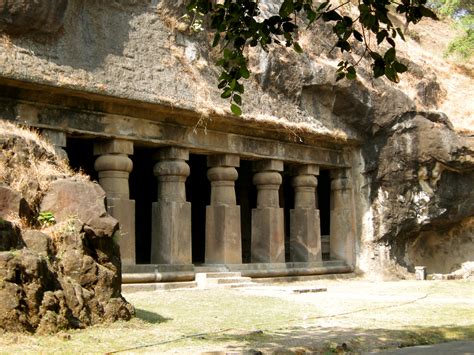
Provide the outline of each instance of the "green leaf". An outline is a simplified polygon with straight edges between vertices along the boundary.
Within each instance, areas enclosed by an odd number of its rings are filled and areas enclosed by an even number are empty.
[[[437,16],[434,12],[427,8],[423,6],[420,6],[420,10],[422,15],[426,17],[433,18],[431,19],[437,20],[438,18]]]
[[[303,53],[303,49],[301,47],[297,42],[294,42],[293,45],[294,50],[298,53]]]
[[[396,28],[397,33],[399,34],[401,38],[405,41],[405,37],[401,29],[400,28]]]
[[[405,65],[397,61],[394,61],[393,66],[396,72],[401,73],[403,73],[407,71],[409,69]]]
[[[353,30],[353,35],[356,39],[357,40],[360,42],[363,42],[363,37],[361,33],[356,30]]]
[[[342,19],[342,17],[334,10],[326,12],[322,15],[322,19],[326,22],[334,21],[338,21]]]
[[[385,38],[388,34],[386,30],[381,30],[383,31],[378,32],[376,36],[377,40],[377,44],[378,44],[382,43]]]
[[[325,7],[327,7],[330,2],[331,1],[326,1],[322,3],[322,5],[321,3],[317,9],[318,12],[322,11]]]
[[[284,0],[284,1],[281,6],[279,11],[279,15],[284,18],[287,17],[294,12],[294,7],[293,0]]]
[[[231,110],[234,115],[239,116],[242,114],[242,111],[240,107],[234,104],[231,105]]]
[[[225,99],[230,97],[232,94],[232,90],[229,88],[228,88],[221,94],[221,98]]]
[[[386,66],[384,72],[386,77],[391,81],[397,83],[399,82],[399,79],[396,71],[393,67],[389,66]]]
[[[216,32],[215,36],[214,37],[213,44],[212,42],[212,47],[216,47],[219,43],[221,37],[219,32]]]
[[[236,94],[234,94],[232,98],[233,98],[233,100],[236,104],[240,106],[241,104],[242,106],[242,99],[240,95]]]
[[[352,80],[356,79],[357,76],[355,68],[352,66],[351,66],[347,68],[346,78],[350,80]]]
[[[346,75],[342,72],[338,72],[340,73],[337,73],[336,78],[336,82],[344,78],[345,76]]]
[[[384,61],[387,63],[393,62],[395,59],[396,55],[396,51],[394,47],[393,47],[389,49],[388,49],[386,53],[384,55]]]
[[[244,79],[248,79],[250,77],[250,73],[246,66],[242,66],[240,69],[240,74]]]

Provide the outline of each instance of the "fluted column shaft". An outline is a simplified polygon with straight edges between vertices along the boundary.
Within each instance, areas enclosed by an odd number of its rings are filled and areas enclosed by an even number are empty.
[[[191,216],[191,204],[186,201],[186,193],[185,182],[190,173],[189,165],[185,161],[189,159],[189,153],[187,149],[172,147],[167,147],[159,150],[155,157],[159,160],[154,167],[153,171],[158,181],[158,188],[157,201],[152,204],[152,232],[151,255],[151,262],[155,264],[192,264]]]
[[[130,200],[129,185],[129,175],[133,168],[133,163],[129,156],[133,154],[133,142],[118,139],[108,141],[95,143],[94,148],[94,154],[98,156],[94,165],[95,169],[98,173],[99,183],[106,192],[108,212],[119,221],[120,227],[120,235],[118,242],[120,248],[122,264],[131,265],[135,264],[136,260],[135,255],[135,201]]]

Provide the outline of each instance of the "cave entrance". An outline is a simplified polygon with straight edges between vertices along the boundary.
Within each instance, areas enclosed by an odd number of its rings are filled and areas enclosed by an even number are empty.
[[[95,158],[93,152],[94,144],[94,140],[82,138],[67,137],[67,146],[63,148],[66,152],[69,160],[69,164],[74,171],[81,171],[91,177],[91,181],[92,180],[98,181],[98,174],[94,168]]]
[[[206,206],[210,204],[210,183],[207,177],[207,157],[204,155],[194,154],[190,154],[188,163],[190,167],[190,175],[186,181],[186,200],[191,203],[191,223],[192,245],[192,264],[203,264],[205,261],[205,240]]]
[[[322,256],[323,260],[329,260],[330,258],[330,207],[331,185],[330,170],[324,169],[326,170],[320,170],[320,173],[318,177],[317,196],[317,207],[320,212],[321,243],[322,251]]]
[[[134,146],[134,154],[130,157],[133,162],[133,169],[129,176],[130,198],[135,201],[135,221],[136,243],[136,260],[137,264],[150,264],[152,216],[152,203],[156,201],[157,193],[157,180],[153,173],[153,168],[156,162],[153,158],[153,154],[156,153],[156,149],[146,147]]]
[[[256,208],[257,192],[256,188],[252,181],[253,177],[252,166],[252,161],[241,160],[238,170],[238,179],[235,186],[237,206],[240,205],[241,221],[242,263],[251,263],[251,227],[252,209]]]

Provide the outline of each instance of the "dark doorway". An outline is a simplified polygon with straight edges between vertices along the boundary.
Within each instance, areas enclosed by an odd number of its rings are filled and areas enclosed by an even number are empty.
[[[240,207],[241,213],[241,224],[242,246],[242,259],[243,263],[251,263],[251,223],[252,209],[256,207],[256,201],[257,197],[256,188],[252,181],[253,177],[252,166],[252,162],[241,160],[239,170],[238,179],[236,182],[236,199],[237,203]]]
[[[94,141],[87,139],[71,138],[67,137],[67,146],[68,147],[64,148],[67,153],[69,160],[70,165],[74,171],[81,171],[90,176],[92,180],[98,180],[98,173],[95,171],[94,166],[95,158],[93,154],[93,149]]]
[[[193,264],[200,264],[205,262],[205,232],[206,210],[206,206],[210,204],[210,183],[207,177],[207,156],[201,155],[191,154],[188,163],[190,167],[190,175],[186,181],[186,195],[187,201],[191,203],[191,208],[192,244],[192,260]]]
[[[133,169],[130,175],[130,198],[135,201],[136,209],[135,214],[136,218],[135,222],[136,228],[136,258],[137,264],[150,264],[151,242],[152,210],[152,203],[156,201],[157,197],[157,180],[153,173],[153,169],[155,162],[153,159],[153,154],[157,149],[144,148],[135,146],[134,151],[134,155],[130,157],[133,162]]]
[[[291,185],[292,176],[288,172],[291,170],[289,166],[285,165],[284,172],[282,172],[282,184],[279,191],[280,197],[280,205],[284,210],[284,222],[285,244],[285,262],[290,262],[290,210],[294,208],[294,189]]]
[[[330,170],[321,170],[318,177],[317,198],[317,202],[320,213],[321,238],[322,242],[323,260],[329,260],[329,246],[330,224],[330,203],[331,187]]]

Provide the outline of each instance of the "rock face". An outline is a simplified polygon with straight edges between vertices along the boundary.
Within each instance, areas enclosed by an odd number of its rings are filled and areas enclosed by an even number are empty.
[[[390,246],[390,254],[398,263],[411,269],[416,265],[429,264],[428,272],[450,272],[459,268],[461,263],[472,258],[474,254],[472,227],[469,222],[474,214],[474,149],[468,140],[455,133],[446,116],[436,113],[409,112],[396,117],[386,126],[377,131],[371,138],[371,145],[367,144],[362,152],[365,156],[367,177],[371,183],[370,199],[375,241]]]
[[[335,40],[330,25],[315,24],[301,33],[300,39],[306,53],[300,54],[283,47],[272,47],[268,53],[255,48],[249,51],[249,67],[253,75],[246,84],[243,109],[249,124],[265,124],[276,129],[308,132],[340,145],[345,143],[334,140],[343,136],[348,139],[347,150],[351,152],[358,225],[358,268],[362,271],[405,276],[403,270],[420,264],[429,266],[427,272],[450,272],[465,261],[474,260],[472,245],[474,142],[453,129],[450,122],[471,122],[468,117],[445,116],[431,111],[443,108],[452,112],[471,112],[450,109],[457,106],[469,106],[469,102],[450,103],[450,99],[469,87],[472,80],[453,70],[447,74],[466,84],[442,83],[449,66],[432,48],[422,48],[407,36],[407,42],[397,42],[397,53],[409,69],[398,85],[372,77],[370,63],[361,58],[365,48],[355,48],[353,53],[340,54],[331,50]],[[217,53],[212,51],[206,33],[190,34],[183,20],[185,1],[101,0],[86,3],[82,0],[27,1],[0,1],[0,31],[12,32],[37,28],[53,33],[63,21],[63,29],[52,40],[40,41],[32,36],[12,36],[0,42],[0,76],[11,81],[27,81],[80,92],[88,92],[155,105],[164,109],[177,107],[192,112],[197,116],[210,114],[217,121],[228,113],[227,102],[220,100],[220,93],[216,86],[219,70],[214,65]],[[46,179],[42,177],[44,169],[34,161],[25,160],[23,165],[15,161],[29,147],[0,142],[2,148],[16,154],[4,155],[8,169],[0,170],[0,175],[10,188],[19,192],[33,213],[54,209],[54,202],[41,204]],[[336,67],[341,58],[358,64],[358,80],[334,82]],[[433,48],[437,42],[449,40],[442,32],[449,30],[447,24],[426,22],[429,30],[441,27],[427,42]],[[14,193],[0,201],[1,208],[16,215],[24,214]],[[279,1],[260,0],[263,16],[270,16],[278,10]],[[104,233],[111,228],[109,223],[91,232],[88,216],[82,216],[85,236]],[[17,178],[15,166],[27,166],[32,172],[27,185]],[[12,227],[5,231],[5,245],[22,245]],[[47,173],[55,179],[68,174],[58,165]],[[57,194],[72,181],[65,181],[53,186]],[[46,157],[55,152],[43,149],[37,153]],[[62,218],[62,207],[54,210],[55,218]]]
[[[38,215],[18,221],[20,201],[27,204],[20,193],[5,185],[0,186],[1,215],[0,224],[0,307],[0,329],[12,331],[25,331],[41,333],[50,333],[69,328],[81,328],[106,321],[129,320],[134,314],[134,309],[121,295],[121,268],[119,248],[113,238],[118,226],[117,221],[106,214],[104,202],[105,193],[99,186],[83,177],[73,177],[49,176],[53,181],[33,185],[44,189],[36,193],[28,210],[37,211]],[[45,164],[61,166],[60,162],[55,161],[55,157],[44,153],[43,142],[30,134],[21,136],[20,130],[2,124],[2,137],[7,146],[15,146],[12,141],[22,145],[24,153],[35,147],[37,155],[31,156],[15,154],[15,162],[37,159]],[[1,150],[2,169],[8,169],[11,150]],[[8,128],[12,128],[14,132],[8,132]],[[9,182],[16,185],[14,179]]]
[[[9,1],[11,0],[0,0],[0,29],[8,33],[19,34],[34,31],[45,33],[53,33],[59,30],[63,23],[64,16],[68,5],[68,0],[51,0],[45,1],[23,0]]]

